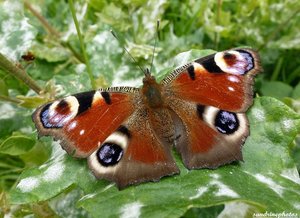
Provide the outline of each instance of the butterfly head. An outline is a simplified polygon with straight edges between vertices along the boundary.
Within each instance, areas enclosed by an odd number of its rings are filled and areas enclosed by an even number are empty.
[[[150,86],[159,86],[159,84],[157,82],[155,77],[151,75],[149,68],[145,68],[147,69],[143,71],[145,76],[143,79],[143,87],[148,88]]]
[[[147,68],[145,72],[145,76],[143,80],[142,95],[143,93],[145,104],[152,108],[157,108],[162,106],[163,104],[163,102],[161,92],[161,87],[157,82],[154,76],[152,76],[148,68]]]

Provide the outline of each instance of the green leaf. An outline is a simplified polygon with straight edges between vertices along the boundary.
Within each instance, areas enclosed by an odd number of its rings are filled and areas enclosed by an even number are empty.
[[[13,132],[21,132],[27,135],[29,132],[32,133],[32,129],[33,125],[31,117],[30,118],[31,113],[32,112],[27,109],[25,109],[8,103],[4,103],[0,102],[0,142],[5,139],[12,135]]]
[[[35,56],[41,59],[44,59],[48,62],[56,62],[63,61],[67,60],[70,56],[70,52],[67,50],[61,47],[53,47],[55,46],[50,47],[50,45],[35,43],[32,47],[31,49]]]
[[[296,99],[300,99],[300,82],[299,82],[294,89],[292,93],[292,98]]]
[[[293,88],[289,85],[285,83],[278,81],[265,81],[262,85],[262,86],[260,90],[263,95],[267,96],[271,96],[276,98],[280,100],[284,98],[284,97],[288,97],[291,95]]]
[[[218,205],[216,206],[201,208],[193,208],[187,211],[182,217],[185,218],[197,218],[201,216],[201,218],[212,218],[216,217],[224,210],[224,206],[222,205]]]
[[[16,0],[11,0],[9,1],[5,1],[0,4],[0,52],[4,54],[11,59],[15,61],[20,60],[21,55],[27,52],[31,45],[32,41],[35,37],[36,33],[35,29],[28,23],[28,19],[24,16],[23,9],[23,2]]]
[[[19,135],[15,136],[12,136],[3,141],[0,145],[0,153],[14,155],[18,155],[23,154],[27,152],[32,149],[35,144],[35,140],[27,136],[23,135]]]
[[[26,108],[36,108],[41,105],[48,102],[46,102],[47,99],[43,96],[17,96],[18,99],[23,101],[19,104],[19,105]]]
[[[96,29],[99,31],[91,32],[89,38],[91,39],[86,38],[87,42],[86,50],[90,58],[90,61],[93,73],[97,77],[103,76],[106,79],[107,83],[111,84],[114,78],[118,79],[117,73],[122,73],[122,72],[126,73],[129,71],[128,67],[123,65],[122,57],[123,51],[119,46],[117,40],[112,40],[112,35],[108,30],[104,30]],[[126,67],[123,70],[122,67]]]
[[[80,161],[64,155],[56,155],[41,167],[25,171],[22,175],[19,183],[12,191],[10,197],[12,203],[27,203],[49,199],[74,184],[82,188],[86,194],[78,203],[94,217],[105,216],[117,216],[132,213],[138,214],[142,217],[172,216],[177,217],[182,216],[191,207],[206,207],[223,204],[234,201],[244,203],[254,212],[265,211],[280,212],[284,211],[299,212],[299,203],[300,193],[295,190],[300,190],[300,180],[293,161],[289,154],[289,145],[294,139],[300,129],[300,115],[294,112],[281,102],[269,97],[256,98],[254,105],[248,113],[251,127],[251,135],[247,140],[243,148],[244,162],[224,166],[214,170],[187,170],[176,155],[176,160],[181,170],[181,174],[176,176],[163,178],[160,182],[143,184],[129,187],[119,192],[115,185],[102,180],[97,181],[93,178],[84,161]],[[114,211],[110,208],[114,204]],[[58,145],[54,145],[56,151]]]
[[[53,147],[52,154],[49,160],[38,168],[35,168],[25,171],[16,187],[11,191],[11,202],[14,204],[21,204],[33,202],[43,201],[51,198],[62,192],[72,185],[76,183],[81,180],[88,180],[84,184],[92,185],[90,188],[92,189],[97,187],[96,179],[89,172],[86,165],[85,161],[81,160],[77,160],[65,154],[65,151],[63,151],[58,143],[53,143],[52,145]]]
[[[8,87],[7,87],[5,82],[3,81],[5,80],[0,79],[0,95],[8,96]]]
[[[127,14],[124,10],[123,12],[122,9],[113,3],[111,3],[107,5],[102,9],[102,13],[97,14],[102,21],[114,27],[123,31],[127,31],[130,27],[132,25],[130,25],[128,13]],[[118,22],[120,21],[118,20],[122,20],[123,22]],[[127,21],[128,22],[125,22],[123,21]]]
[[[84,196],[84,194],[81,189],[76,188],[78,189],[67,190],[67,194],[65,192],[51,200],[49,203],[51,208],[61,217],[70,217],[70,213],[73,217],[82,218],[88,218],[90,217],[88,213],[82,208],[77,208],[76,203],[80,198]]]
[[[94,8],[96,10],[100,10],[104,7],[105,3],[105,1],[101,0],[91,0],[88,2],[90,6]]]
[[[215,51],[209,49],[205,50],[195,50],[193,49],[186,52],[183,52],[177,55],[172,59],[167,62],[167,66],[169,66],[169,67],[159,72],[159,73],[157,76],[157,80],[160,81],[168,74],[173,70],[171,69],[175,69],[187,63],[191,62],[196,59],[209,55],[215,53]]]

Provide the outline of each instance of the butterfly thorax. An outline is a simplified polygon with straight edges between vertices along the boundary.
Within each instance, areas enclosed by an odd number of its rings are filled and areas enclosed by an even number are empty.
[[[157,83],[155,77],[150,75],[151,74],[146,74],[145,78],[143,80],[142,94],[144,98],[144,103],[148,106],[152,108],[158,108],[163,106],[163,99],[161,93],[161,85]]]

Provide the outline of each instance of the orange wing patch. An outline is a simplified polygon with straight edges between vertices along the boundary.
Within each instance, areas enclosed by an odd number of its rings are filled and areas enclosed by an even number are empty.
[[[245,112],[252,103],[253,96],[253,92],[252,88],[254,75],[261,71],[258,55],[255,51],[248,49],[235,49],[222,52],[219,52],[197,60],[180,68],[176,69],[162,81],[163,88],[167,96],[175,96],[178,98],[198,103],[203,105],[213,106],[225,110],[235,112]]]
[[[145,115],[143,110],[137,111],[123,124],[121,129],[127,128],[124,135],[120,137],[120,134],[125,131],[118,130],[111,135],[101,146],[98,151],[96,151],[88,158],[89,165],[93,172],[98,179],[103,178],[115,182],[119,188],[123,188],[129,185],[149,181],[158,181],[162,177],[179,173],[179,170],[171,154],[171,144],[167,145],[163,144],[155,135],[154,131],[151,127],[147,115]],[[121,158],[107,166],[101,165],[101,158],[106,155],[99,156],[99,152],[103,146],[107,146],[110,144],[114,144],[116,148],[117,146],[123,150]],[[111,155],[114,152],[109,152],[108,155]]]
[[[238,114],[237,116],[239,120],[237,125],[239,125],[235,132],[231,134],[223,134],[217,130],[215,123],[216,113],[219,109],[211,107],[207,108],[213,108],[212,110],[208,110],[204,107],[203,111],[199,111],[196,104],[174,98],[170,98],[168,100],[170,106],[176,113],[180,119],[181,123],[184,127],[181,132],[181,136],[176,144],[176,148],[180,153],[185,166],[189,169],[206,168],[213,168],[238,160],[242,160],[242,155],[241,148],[245,138],[249,135],[247,117],[243,114]]]
[[[76,156],[81,154],[87,155],[94,151],[97,147],[101,145],[104,140],[115,130],[119,127],[122,122],[131,115],[134,110],[133,105],[129,96],[122,93],[110,93],[111,104],[107,104],[104,99],[100,97],[93,101],[92,107],[91,107],[86,111],[79,115],[69,122],[63,127],[63,131],[67,138],[74,146],[73,146],[76,150]]]
[[[206,70],[200,64],[194,63],[194,79],[192,79],[188,71],[181,73],[172,83],[169,88],[175,96],[179,98],[203,104],[204,105],[209,105],[217,107],[225,110],[234,111],[243,111],[247,109],[249,105],[249,102],[252,103],[252,79],[244,76],[225,73],[213,74],[215,73],[210,73]]]
[[[101,90],[98,91],[82,93],[62,99],[38,108],[33,115],[33,119],[39,132],[39,136],[48,135],[53,136],[57,140],[61,140],[62,147],[69,153],[77,157],[87,157],[100,146],[102,142],[126,120],[134,111],[135,93],[117,92],[108,92]]]

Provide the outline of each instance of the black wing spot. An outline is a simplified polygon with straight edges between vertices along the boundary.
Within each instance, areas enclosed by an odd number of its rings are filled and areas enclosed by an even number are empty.
[[[194,66],[192,65],[190,65],[187,69],[188,74],[191,79],[191,80],[195,80],[195,73]]]
[[[74,95],[74,98],[75,96],[79,104],[79,106],[77,114],[78,115],[82,113],[90,108],[92,104],[94,95],[95,93],[95,91],[88,91],[90,92],[85,92],[77,94]]]
[[[205,108],[205,106],[200,104],[197,104],[197,114],[200,119],[203,120],[203,115]]]
[[[129,130],[126,126],[122,125],[115,131],[117,131],[124,134],[125,135],[129,138],[131,137],[131,134]]]
[[[69,106],[68,102],[63,99],[56,105],[58,106],[56,106],[59,111],[59,109],[63,110],[65,108],[69,107]]]
[[[212,55],[211,55],[201,61],[200,64],[202,64],[202,65],[208,72],[213,73],[224,73],[216,63],[214,59],[215,55],[216,54]]]
[[[215,125],[217,129],[220,133],[229,135],[232,134],[238,130],[239,126],[239,122],[238,118],[236,114],[231,112],[220,110],[217,114],[215,120]]]
[[[112,143],[104,143],[99,150],[98,150],[96,155],[99,162],[102,166],[107,167],[113,166],[117,164],[121,159],[123,155],[123,151],[122,147],[116,144]]]
[[[101,94],[107,105],[108,103],[108,105],[112,103],[111,102],[110,94],[107,92],[103,91],[102,93],[101,91]]]

